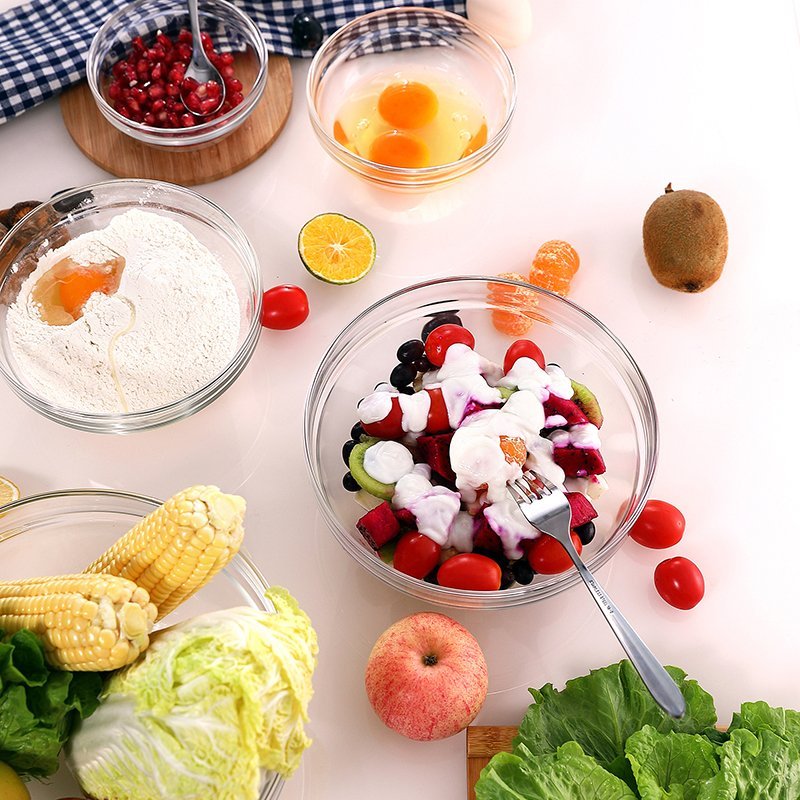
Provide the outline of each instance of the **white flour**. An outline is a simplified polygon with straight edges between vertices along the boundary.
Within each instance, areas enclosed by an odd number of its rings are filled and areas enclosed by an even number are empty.
[[[23,285],[16,302],[9,308],[6,321],[11,349],[22,378],[37,394],[57,405],[84,412],[144,411],[182,398],[217,376],[233,357],[238,343],[240,318],[238,298],[231,279],[208,249],[181,224],[152,212],[132,210],[113,218],[105,229],[88,232],[45,254]],[[41,318],[31,292],[38,279],[65,256],[80,264],[103,263],[120,254],[126,261],[120,285],[116,295],[93,294],[84,306],[82,317],[67,326],[48,325]]]

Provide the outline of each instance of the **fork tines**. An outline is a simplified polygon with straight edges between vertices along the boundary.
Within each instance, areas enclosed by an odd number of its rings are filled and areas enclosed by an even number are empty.
[[[532,502],[546,496],[550,495],[553,491],[557,491],[557,487],[545,477],[529,470],[523,473],[522,477],[508,484],[508,487],[514,497],[520,502]]]

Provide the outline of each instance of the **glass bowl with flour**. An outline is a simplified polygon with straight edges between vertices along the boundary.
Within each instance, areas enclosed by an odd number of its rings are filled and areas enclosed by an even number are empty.
[[[225,212],[193,191],[169,184],[140,180],[119,180],[68,190],[35,209],[15,226],[0,244],[0,371],[18,396],[43,415],[69,426],[88,431],[121,433],[157,427],[190,415],[217,398],[241,373],[254,351],[260,329],[261,280],[256,255],[242,230]]]

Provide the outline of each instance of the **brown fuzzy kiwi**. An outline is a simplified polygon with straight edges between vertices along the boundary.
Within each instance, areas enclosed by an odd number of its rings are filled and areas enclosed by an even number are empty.
[[[660,284],[672,289],[692,293],[704,291],[720,277],[727,256],[728,240],[726,221],[720,206],[707,194],[691,190],[674,191],[669,183],[664,194],[654,201],[646,213],[643,225],[643,240],[645,257],[653,275]]]

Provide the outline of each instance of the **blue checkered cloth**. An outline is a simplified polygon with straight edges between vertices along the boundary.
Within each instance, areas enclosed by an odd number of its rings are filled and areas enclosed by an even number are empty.
[[[84,77],[86,56],[93,36],[106,19],[121,7],[119,0],[33,0],[0,15],[0,124],[51,97]],[[325,0],[233,0],[259,25],[270,52],[293,56],[311,56],[313,52],[296,48],[291,39],[292,20],[297,13],[308,13],[319,21],[326,36],[357,16],[379,9],[398,6],[437,7],[463,15],[465,11],[465,0],[346,0],[337,3]]]

